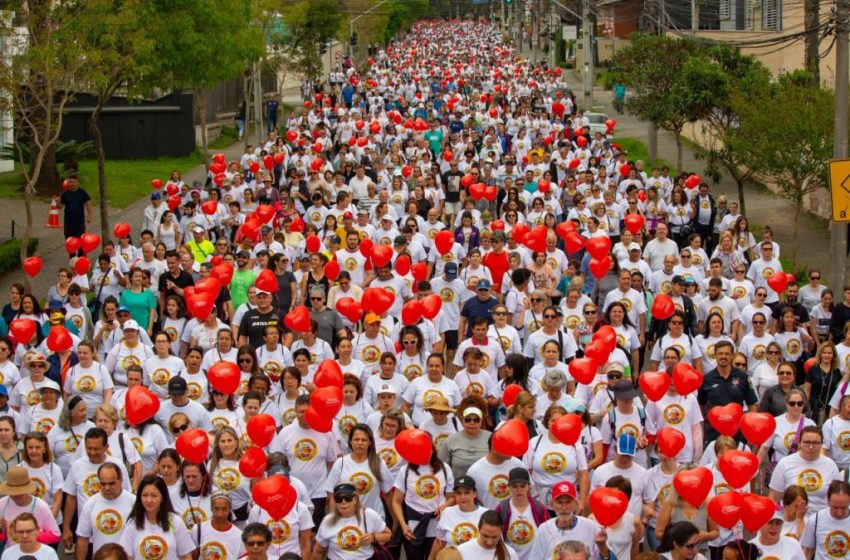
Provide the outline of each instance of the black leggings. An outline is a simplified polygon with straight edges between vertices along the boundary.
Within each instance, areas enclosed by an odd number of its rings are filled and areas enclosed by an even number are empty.
[[[413,546],[412,542],[403,538],[403,546],[407,560],[426,560],[429,556],[435,537],[426,537],[419,546]]]

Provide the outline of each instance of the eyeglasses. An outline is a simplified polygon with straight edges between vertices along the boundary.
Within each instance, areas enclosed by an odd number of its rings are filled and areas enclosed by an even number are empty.
[[[545,301],[541,298],[531,298],[530,301],[533,302],[542,302]]]
[[[335,496],[334,498],[336,502],[341,503],[348,503],[353,501],[354,500],[354,496],[348,495],[344,496],[338,496],[340,497]]]
[[[795,407],[803,407],[804,403],[803,401],[788,401],[786,406]]]
[[[507,314],[507,312],[503,311],[497,311],[493,312],[493,315],[500,316],[508,315]]]
[[[767,353],[769,355],[779,355],[780,353],[780,351],[772,350],[768,350]]]
[[[622,379],[623,377],[623,375],[618,373],[613,373],[615,374],[607,374],[607,379],[611,380],[618,379]]]
[[[820,278],[820,276],[810,276],[810,280],[819,280]]]
[[[670,321],[669,325],[678,325],[680,326],[684,324],[684,322],[682,321]]]
[[[597,310],[595,309],[592,309],[588,310],[584,310],[583,313],[587,315],[596,314],[597,314]]]
[[[249,357],[245,357],[247,358],[241,358],[237,361],[240,363],[252,363],[253,361],[253,359]]]
[[[265,540],[248,540],[244,543],[246,547],[261,547],[266,545],[267,544]]]
[[[190,428],[190,424],[186,423],[179,426],[175,426],[173,430],[174,433],[180,433],[184,432]]]
[[[544,314],[543,317],[545,319],[553,319],[557,318],[557,315],[553,314]]]
[[[800,442],[802,443],[800,444],[812,447],[814,447],[822,445],[822,441],[818,440],[818,441],[809,440],[805,440]]]
[[[751,322],[755,325],[758,324],[765,324],[765,321],[761,320],[755,320]]]
[[[313,301],[321,301],[325,298],[321,297],[312,297],[311,295],[310,300]]]
[[[469,416],[471,417],[466,417],[462,420],[466,423],[479,423],[482,421],[481,418],[473,416]]]
[[[747,363],[745,362],[733,362],[732,366],[740,368],[745,368],[747,365]]]
[[[46,368],[46,364],[38,362],[39,363],[32,363],[29,365],[29,369],[39,369]]]
[[[791,371],[780,371],[776,374],[779,375],[786,375],[791,376],[795,375],[795,372]]]
[[[765,293],[755,293],[756,297],[766,297],[767,294]]]

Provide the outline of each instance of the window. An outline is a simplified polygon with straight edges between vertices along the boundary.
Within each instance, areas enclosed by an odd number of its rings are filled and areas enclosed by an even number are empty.
[[[780,31],[781,29],[782,7],[781,0],[763,0],[762,5],[762,29]]]

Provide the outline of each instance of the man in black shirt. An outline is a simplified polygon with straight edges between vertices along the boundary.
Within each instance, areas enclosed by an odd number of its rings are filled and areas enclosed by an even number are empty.
[[[335,336],[346,336],[345,326],[338,312],[326,306],[326,296],[323,288],[317,286],[309,290],[309,294],[311,305],[310,317],[318,323],[318,338],[324,340],[333,347],[335,347]]]
[[[273,300],[271,293],[260,289],[256,289],[256,297],[257,307],[249,310],[244,314],[240,322],[239,331],[239,346],[250,344],[253,348],[258,348],[264,344],[263,338],[268,326],[277,326],[281,324],[280,316],[274,309],[272,304]]]
[[[79,237],[86,232],[86,224],[91,222],[92,216],[92,211],[91,198],[85,190],[79,187],[78,180],[74,175],[65,180],[69,188],[60,195],[59,202],[59,206],[64,208],[64,234],[66,238],[71,237]]]
[[[716,368],[705,374],[702,384],[698,391],[697,399],[704,416],[712,408],[716,406],[723,406],[730,403],[739,403],[745,411],[755,411],[758,399],[746,372],[732,367],[733,345],[727,341],[720,341],[715,346]],[[712,442],[717,438],[718,434],[710,423],[705,422],[705,443]]]
[[[166,301],[169,296],[175,295],[182,298],[184,293],[184,289],[194,284],[194,280],[190,274],[181,269],[180,264],[180,257],[177,251],[168,251],[166,255],[167,271],[159,276],[158,288],[160,293],[160,315],[165,314],[165,309]]]
[[[774,330],[780,320],[783,310],[788,307],[792,308],[794,311],[796,325],[803,328],[807,333],[811,334],[811,330],[809,326],[810,317],[807,308],[798,300],[799,292],[799,286],[795,283],[789,283],[786,288],[786,302],[780,301],[771,306],[773,310],[772,315],[774,322]]]
[[[457,160],[453,160],[450,164],[450,170],[443,174],[442,180],[445,190],[444,217],[445,223],[452,224],[455,216],[461,209],[460,198],[460,193],[462,186],[460,182],[464,174],[458,169],[458,164]]]

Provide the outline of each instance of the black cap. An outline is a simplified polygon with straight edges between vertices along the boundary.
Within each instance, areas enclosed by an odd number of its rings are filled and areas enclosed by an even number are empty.
[[[334,497],[341,496],[352,496],[356,494],[356,490],[355,486],[349,483],[344,483],[336,485],[333,489],[333,493]]]
[[[462,487],[475,491],[477,490],[475,480],[468,476],[461,476],[455,480],[454,485],[455,489]]]
[[[509,472],[509,484],[520,483],[530,484],[530,477],[528,472],[526,468],[514,467]]]
[[[684,277],[680,275],[677,275],[673,276],[672,281],[674,284],[681,285],[685,285],[686,281]]]
[[[638,391],[630,380],[621,379],[615,383],[613,387],[613,391],[616,399],[627,400],[633,399],[639,395]]]
[[[168,394],[171,396],[177,396],[185,394],[187,390],[187,381],[180,376],[178,376],[170,379],[168,383]]]

